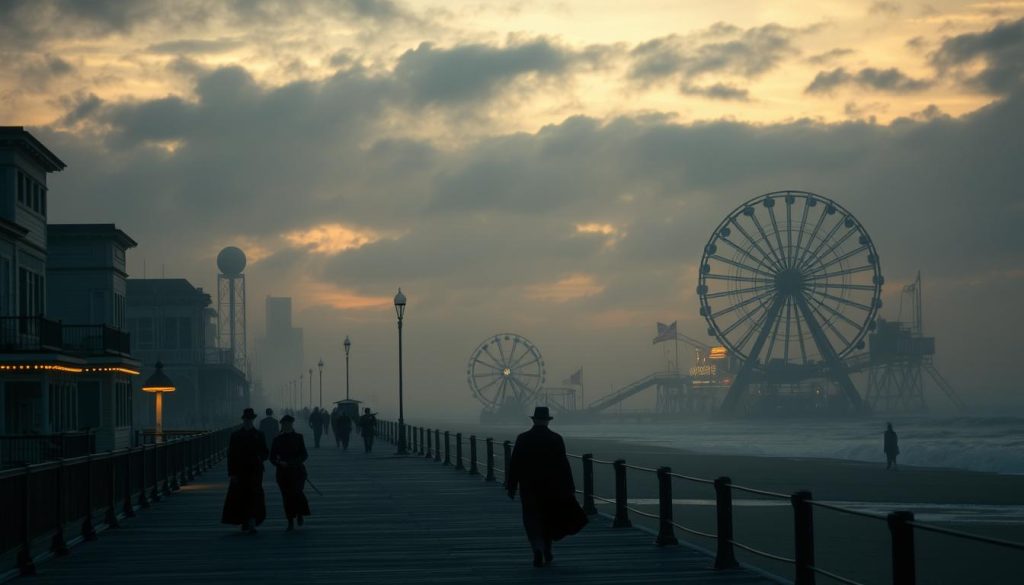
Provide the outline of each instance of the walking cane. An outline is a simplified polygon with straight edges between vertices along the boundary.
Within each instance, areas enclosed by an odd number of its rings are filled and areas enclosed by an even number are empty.
[[[323,496],[323,493],[306,477],[306,482],[318,495]]]

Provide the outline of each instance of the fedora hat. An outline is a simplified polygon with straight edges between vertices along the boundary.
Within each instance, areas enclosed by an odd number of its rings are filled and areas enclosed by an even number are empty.
[[[287,414],[280,418],[280,423],[287,423],[294,422],[295,418],[291,415]]]
[[[245,408],[241,417],[243,419],[253,419],[258,418],[253,408]]]
[[[534,414],[530,418],[534,420],[553,420],[553,417],[549,414],[549,409],[550,408],[546,407],[539,406],[535,408]]]

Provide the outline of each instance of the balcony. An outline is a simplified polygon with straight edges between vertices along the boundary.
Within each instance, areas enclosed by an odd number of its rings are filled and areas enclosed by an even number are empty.
[[[41,317],[0,317],[0,352],[56,352],[61,351],[82,355],[130,355],[130,338],[128,333],[105,325],[67,325]]]

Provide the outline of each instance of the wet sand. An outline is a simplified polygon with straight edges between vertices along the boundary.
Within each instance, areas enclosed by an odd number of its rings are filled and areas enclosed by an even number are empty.
[[[729,476],[735,484],[786,494],[809,489],[817,500],[852,503],[856,508],[883,513],[896,509],[913,510],[921,521],[971,533],[1024,542],[1024,477],[948,469],[901,466],[898,471],[885,471],[883,455],[879,464],[828,459],[788,458],[701,454],[658,446],[572,437],[572,426],[552,427],[564,435],[570,453],[591,453],[600,460],[625,459],[629,464],[644,467],[670,466],[675,473],[705,478]],[[891,583],[889,528],[884,521],[852,516],[815,508],[815,543],[817,566],[864,583]],[[917,531],[918,584],[985,584],[1024,583],[1023,552]],[[735,533],[737,541],[785,557],[793,557],[793,521],[790,503],[736,492]],[[676,479],[673,485],[676,522],[704,532],[715,533],[714,494],[712,487]],[[653,473],[629,470],[628,492],[632,507],[657,514],[657,483]],[[496,454],[501,454],[500,440],[512,440],[524,428],[448,424],[437,427],[496,439]],[[790,566],[737,550],[740,560],[790,579]],[[611,466],[597,465],[594,491],[609,499],[615,493]],[[713,550],[714,541],[677,532],[679,539]],[[653,522],[635,514],[633,524],[654,528]],[[577,461],[573,460],[578,484],[582,475]],[[601,512],[612,513],[611,505],[599,504]],[[480,461],[484,461],[484,443],[480,443]],[[980,505],[979,514],[963,515]],[[821,576],[818,583],[834,582]]]

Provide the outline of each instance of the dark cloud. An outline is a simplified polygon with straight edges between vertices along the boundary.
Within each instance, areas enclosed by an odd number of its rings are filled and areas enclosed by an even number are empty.
[[[889,16],[897,14],[902,11],[902,6],[896,2],[881,0],[879,0],[872,3],[867,12],[872,15],[880,15]]]
[[[684,82],[680,87],[680,92],[684,94],[702,96],[710,99],[730,101],[749,101],[749,94],[748,90],[721,83],[716,83],[709,86],[696,86]]]
[[[1021,87],[1024,76],[1024,18],[1016,21],[1001,23],[988,31],[959,35],[946,40],[932,56],[932,63],[940,73],[961,73],[966,76],[967,83],[976,88],[995,94],[1005,94]],[[976,62],[983,62],[983,69],[975,74],[961,72]]]
[[[20,89],[27,89],[32,91],[41,92],[49,89],[51,82],[70,75],[74,73],[76,69],[72,64],[59,56],[48,54],[25,54],[20,57],[17,73],[20,84]]]
[[[635,47],[631,52],[632,63],[629,72],[630,79],[646,84],[653,83],[672,78],[691,79],[707,74],[728,74],[748,78],[757,77],[776,67],[782,60],[799,52],[791,40],[801,32],[774,23],[744,30],[729,24],[718,23],[705,32],[694,37],[682,37],[674,35],[651,40]]]
[[[911,93],[928,89],[933,83],[929,80],[911,78],[896,68],[881,69],[870,67],[862,69],[856,72],[851,72],[842,67],[828,71],[819,72],[814,79],[805,89],[805,93],[812,94],[829,94],[841,86],[852,85],[871,90],[895,93]]]
[[[244,41],[240,39],[222,38],[218,39],[183,39],[152,44],[145,50],[150,53],[184,55],[195,54],[212,54],[226,52],[244,45]]]
[[[854,49],[844,48],[835,48],[828,51],[811,56],[806,59],[807,62],[814,65],[825,65],[833,62],[838,59],[848,56],[855,53]]]

